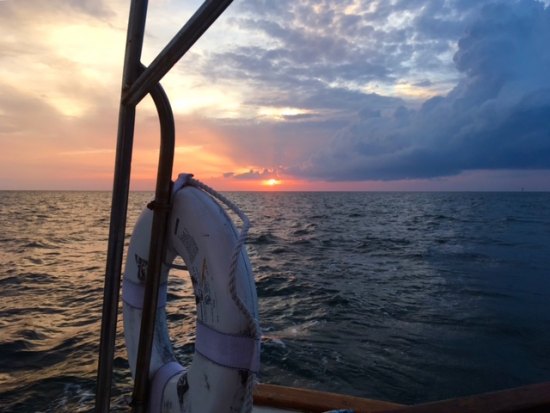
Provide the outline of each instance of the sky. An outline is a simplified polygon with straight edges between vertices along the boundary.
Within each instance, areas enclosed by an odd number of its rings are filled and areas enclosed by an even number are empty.
[[[176,116],[176,153],[174,175],[185,171],[220,190],[466,190],[497,191],[550,190],[550,1],[534,0],[236,0],[162,81]],[[120,91],[129,6],[129,0],[0,0],[0,189],[108,190],[112,188]],[[159,125],[150,97],[138,105],[131,187],[135,190],[153,190],[158,158]],[[200,1],[150,0],[142,63],[148,64],[200,5]]]

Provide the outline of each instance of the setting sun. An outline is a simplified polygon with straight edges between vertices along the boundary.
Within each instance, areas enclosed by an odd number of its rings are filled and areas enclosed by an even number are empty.
[[[281,183],[281,181],[273,178],[266,180],[262,182],[263,185],[272,187]]]

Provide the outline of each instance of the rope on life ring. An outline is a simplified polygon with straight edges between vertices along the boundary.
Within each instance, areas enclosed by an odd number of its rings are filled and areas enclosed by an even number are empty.
[[[252,394],[256,375],[259,371],[260,337],[256,290],[250,265],[244,246],[249,226],[248,218],[228,199],[187,174],[182,174],[175,183],[169,222],[166,259],[162,269],[157,314],[150,367],[151,382],[149,412],[198,412],[202,413],[247,412],[252,411]],[[137,221],[129,246],[122,290],[124,330],[130,368],[134,378],[135,373],[146,271],[153,211],[145,209]],[[166,302],[169,270],[177,255],[184,261],[192,280],[197,309],[195,352],[189,369],[182,366],[177,362],[169,337],[166,316]],[[243,224],[239,233],[224,210],[213,198],[220,200],[242,220]]]

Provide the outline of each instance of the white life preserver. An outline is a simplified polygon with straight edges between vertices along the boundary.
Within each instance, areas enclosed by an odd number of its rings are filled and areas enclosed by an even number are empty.
[[[197,187],[187,185],[173,194],[167,237],[167,257],[162,269],[157,314],[150,367],[151,386],[149,400],[149,412],[208,413],[241,412],[245,404],[250,409],[253,377],[259,371],[259,328],[250,328],[251,317],[256,324],[258,315],[256,290],[249,261],[245,250],[238,245],[238,232],[225,211],[213,198]],[[144,289],[153,213],[146,208],[139,217],[130,241],[122,289],[124,332],[130,370],[135,378]],[[192,280],[197,306],[197,317],[195,351],[191,365],[186,369],[177,362],[169,337],[165,310],[169,269],[177,255],[185,262]],[[230,268],[233,261],[234,271]]]

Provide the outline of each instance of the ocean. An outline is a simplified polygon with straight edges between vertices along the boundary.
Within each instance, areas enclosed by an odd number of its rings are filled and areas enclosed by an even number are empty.
[[[351,193],[242,193],[225,193],[249,215],[252,225],[247,247],[256,278],[263,335],[261,382],[304,387],[410,404],[489,391],[550,380],[550,193]],[[0,412],[88,412],[93,410],[99,333],[111,195],[107,192],[4,192],[0,195]],[[189,363],[192,357],[194,326],[186,322],[194,310],[191,284],[184,271],[175,271],[171,278],[168,304],[170,333],[181,363]],[[126,412],[132,385],[127,363],[120,320],[116,351],[112,407],[114,412]],[[128,237],[140,211],[151,198],[152,193],[132,193],[129,204]]]

